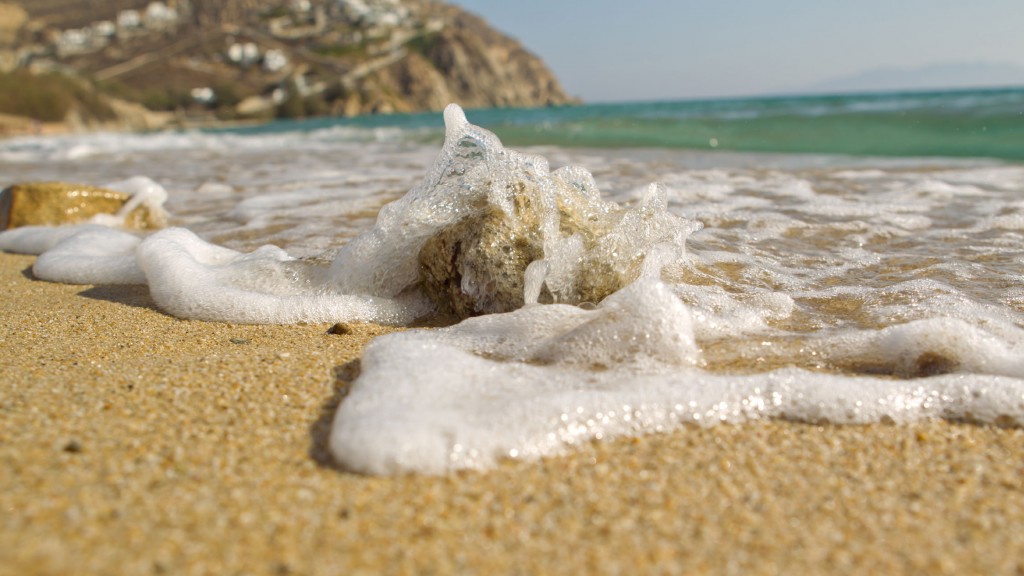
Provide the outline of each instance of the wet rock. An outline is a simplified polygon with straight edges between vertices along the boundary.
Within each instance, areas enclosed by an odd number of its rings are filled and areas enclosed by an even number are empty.
[[[524,305],[524,276],[526,268],[533,261],[544,257],[538,231],[528,229],[504,214],[501,210],[491,207],[482,214],[466,218],[442,230],[426,242],[419,255],[425,291],[443,313],[453,314],[461,318],[482,314],[505,312],[517,309]]]
[[[585,250],[593,247],[606,232],[607,218],[590,199],[580,196],[575,189],[562,189],[554,205],[546,206],[541,191],[521,180],[509,186],[508,210],[489,203],[479,212],[443,229],[426,241],[419,254],[424,290],[441,312],[463,318],[483,314],[508,312],[523,307],[526,269],[533,262],[545,259],[545,222],[548,218],[546,210],[555,211],[557,215],[547,243],[550,249],[561,242],[568,246],[578,246],[578,262],[586,261]],[[625,284],[602,267],[594,274],[578,269],[569,274],[573,282],[553,283],[550,275],[541,296],[543,302],[555,301],[575,304],[586,301],[598,302]]]
[[[87,185],[59,182],[17,183],[0,192],[0,230],[30,225],[54,225],[83,222],[99,214],[114,214],[121,210],[131,198],[132,194]],[[146,204],[142,203],[131,211],[124,220],[125,227],[136,229],[154,229],[164,226],[164,215],[151,210]]]
[[[411,200],[391,209],[409,214],[410,225],[396,226],[392,212],[378,226],[382,240],[390,235],[416,241],[394,259],[403,264],[416,248],[418,271],[407,265],[402,271],[412,271],[415,279],[406,279],[403,288],[417,280],[440,312],[463,318],[476,315],[509,312],[527,303],[595,304],[640,277],[660,276],[664,268],[685,256],[685,239],[701,225],[668,212],[667,189],[653,184],[639,201],[623,206],[602,199],[592,175],[581,167],[565,166],[551,172],[546,159],[505,149],[494,134],[468,123],[461,109],[453,105],[445,110],[446,140],[441,157],[422,187],[409,194]],[[425,199],[434,200],[429,210],[417,211]]]

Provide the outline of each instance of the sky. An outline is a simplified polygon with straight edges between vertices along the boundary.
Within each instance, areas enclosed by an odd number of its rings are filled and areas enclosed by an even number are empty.
[[[795,93],[851,89],[894,89],[893,82],[912,88],[936,83],[951,86],[979,84],[1024,85],[1024,0],[487,0],[448,0],[487,19],[494,27],[519,40],[548,64],[568,92],[589,102],[645,100]]]

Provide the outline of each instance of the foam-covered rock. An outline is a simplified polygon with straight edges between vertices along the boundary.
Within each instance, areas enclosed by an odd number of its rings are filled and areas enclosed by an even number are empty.
[[[536,231],[522,226],[499,210],[489,209],[482,214],[464,219],[429,238],[419,253],[419,258],[422,269],[424,290],[442,312],[451,313],[463,318],[479,314],[511,311],[524,305],[524,278],[526,269],[530,263],[543,258],[541,242]]]
[[[654,185],[640,203],[628,208],[602,199],[591,174],[581,167],[564,167],[552,172],[544,158],[505,149],[493,134],[469,124],[457,107],[446,110],[447,135],[445,149],[434,170],[452,182],[442,180],[433,185],[434,198],[441,201],[450,189],[461,207],[457,217],[438,225],[421,243],[418,256],[424,290],[441,310],[462,317],[515,310],[526,303],[527,267],[541,260],[546,265],[535,268],[540,289],[535,296],[542,301],[574,304],[598,302],[638,278],[648,253],[671,246],[675,259],[683,255],[685,240],[700,225],[668,213],[664,189]]]

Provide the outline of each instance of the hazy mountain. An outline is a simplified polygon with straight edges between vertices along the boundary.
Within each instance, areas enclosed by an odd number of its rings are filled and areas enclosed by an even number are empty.
[[[944,63],[914,68],[879,68],[848,76],[833,79],[806,87],[801,92],[837,92],[882,91],[985,87],[1024,86],[1024,67],[1008,63],[986,62],[964,62],[960,63]]]

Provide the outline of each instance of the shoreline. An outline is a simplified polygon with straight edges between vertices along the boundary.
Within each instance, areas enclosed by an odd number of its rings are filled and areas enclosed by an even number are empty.
[[[326,455],[326,436],[336,407],[358,370],[358,359],[366,342],[392,329],[357,323],[348,335],[327,334],[328,325],[254,326],[179,320],[155,310],[144,287],[58,285],[31,278],[32,256],[0,254],[0,280],[6,288],[2,306],[0,416],[0,574],[198,573],[499,572],[558,573],[631,571],[777,573],[1015,573],[1024,565],[1024,431],[935,421],[911,425],[819,426],[781,422],[753,422],[583,445],[568,455],[535,462],[507,461],[493,470],[442,476],[364,477],[338,470]]]
[[[103,133],[123,133],[127,134],[169,131],[209,130],[255,126],[266,124],[272,120],[227,120],[196,118],[179,118],[171,116],[163,116],[159,113],[150,113],[147,118],[134,121],[124,120],[82,125],[66,122],[39,122],[29,117],[0,114],[0,140],[32,136],[40,137]]]

